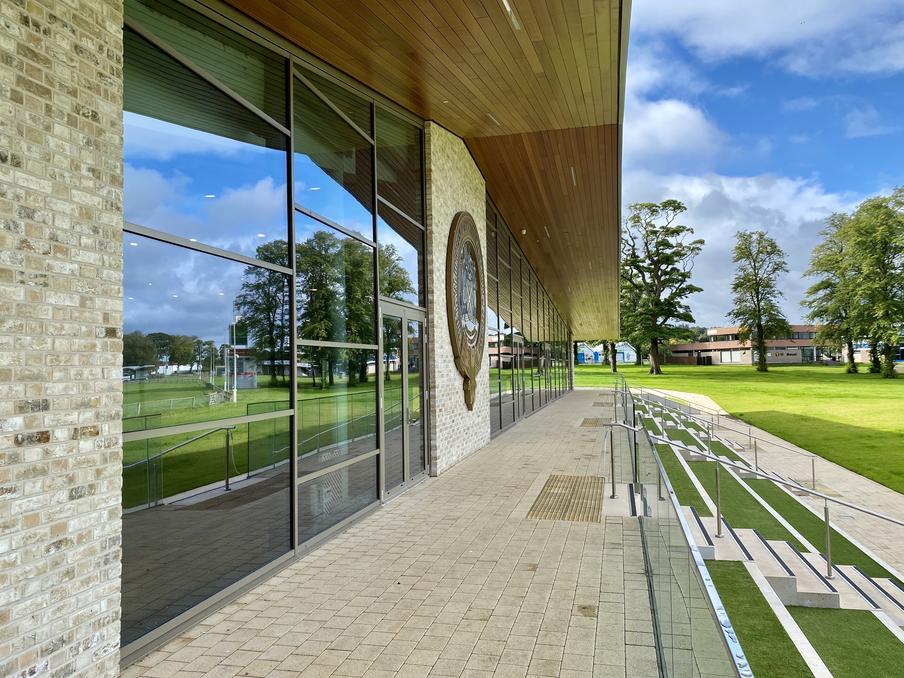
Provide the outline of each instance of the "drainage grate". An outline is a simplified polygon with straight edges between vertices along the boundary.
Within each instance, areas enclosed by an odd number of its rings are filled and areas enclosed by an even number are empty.
[[[596,428],[600,428],[604,426],[605,422],[604,418],[597,418],[592,417],[588,418],[584,418],[580,425],[581,427]]]
[[[604,478],[595,476],[577,476],[551,475],[548,479],[527,515],[528,518],[545,520],[560,520],[574,522],[600,522]]]

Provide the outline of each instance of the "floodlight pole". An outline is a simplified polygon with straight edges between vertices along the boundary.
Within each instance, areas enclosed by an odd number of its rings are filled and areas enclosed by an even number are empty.
[[[234,318],[234,322],[232,328],[233,373],[232,403],[237,403],[237,352],[236,345],[237,323],[241,316],[236,315]]]

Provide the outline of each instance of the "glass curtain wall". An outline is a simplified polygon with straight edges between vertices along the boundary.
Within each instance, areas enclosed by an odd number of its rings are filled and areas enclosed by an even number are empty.
[[[425,295],[422,125],[346,85],[172,0],[126,0],[124,36],[123,432],[123,645],[128,645],[380,500],[378,381],[380,374],[377,304],[380,295],[423,308]]]
[[[539,280],[511,235],[508,227],[488,197],[486,223],[488,356],[491,433],[495,434],[559,396],[570,388],[570,381],[566,374],[567,366],[563,359],[568,331]]]

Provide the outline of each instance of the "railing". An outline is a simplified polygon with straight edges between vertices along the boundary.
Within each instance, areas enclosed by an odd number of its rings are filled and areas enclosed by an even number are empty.
[[[171,446],[153,455],[148,455],[143,459],[123,465],[123,477],[126,478],[131,470],[144,466],[146,477],[146,498],[144,502],[149,508],[159,506],[166,495],[164,484],[164,461],[166,457],[176,451],[219,432],[224,432],[225,436],[224,457],[224,489],[228,491],[230,487],[230,462],[238,475],[233,456],[233,434],[236,426],[221,426],[206,431],[200,434]]]
[[[608,425],[606,440],[609,446],[612,495],[616,493],[616,474],[614,440],[616,428],[626,433],[632,467],[631,474],[641,497],[640,525],[654,619],[654,630],[661,671],[664,676],[753,676],[683,514],[679,502],[647,430],[623,421],[615,421]],[[620,400],[628,419],[633,421],[634,415],[629,403],[616,391],[616,401]],[[630,391],[625,388],[625,392],[630,399]]]
[[[715,422],[717,428],[738,433],[747,437],[748,447],[754,458],[754,468],[758,470],[759,444],[762,443],[809,459],[811,468],[811,488],[816,489],[816,461],[818,456],[807,451],[803,451],[761,436],[753,435],[751,426],[747,425],[747,431],[728,426],[724,422],[726,418],[717,416]],[[663,409],[668,410],[671,414],[683,417],[685,421],[692,420],[709,428],[709,434],[711,438],[713,419],[706,419],[683,411],[678,407],[671,407],[661,400],[678,402],[678,400],[666,394],[658,395],[656,400],[651,400],[643,397],[641,388],[641,395],[636,398],[648,406],[652,404]],[[652,388],[645,390],[656,392]],[[721,413],[712,410],[717,415]]]

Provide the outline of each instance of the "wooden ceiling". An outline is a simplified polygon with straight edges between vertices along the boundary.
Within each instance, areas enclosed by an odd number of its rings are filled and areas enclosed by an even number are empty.
[[[228,0],[229,4],[342,71],[423,118],[433,120],[465,139],[486,180],[490,195],[577,338],[615,337],[618,333],[618,249],[620,210],[620,142],[630,0],[344,0],[336,3],[319,0]]]

